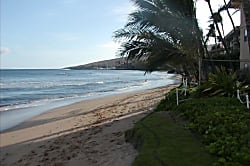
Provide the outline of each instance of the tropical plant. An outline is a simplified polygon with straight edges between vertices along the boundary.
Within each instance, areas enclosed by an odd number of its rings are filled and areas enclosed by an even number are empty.
[[[167,63],[178,68],[180,66],[188,68],[187,70],[193,70],[197,67],[198,57],[203,54],[202,37],[202,33],[198,26],[194,4],[193,0],[132,0],[132,1],[138,9],[129,15],[129,22],[121,29],[117,30],[114,34],[114,38],[119,41],[123,42],[119,51],[119,55],[132,59],[144,61],[148,64],[146,70],[151,71],[163,66]]]
[[[229,11],[229,8],[231,4],[231,0],[227,3],[226,4],[226,0],[222,0],[224,1],[224,4],[221,8],[221,10],[226,10],[228,16],[233,27],[235,33],[236,30],[236,27],[233,20],[231,15]]]
[[[224,5],[218,9],[218,13],[219,11],[220,13],[224,11],[226,11],[227,14],[229,18],[233,28],[234,34],[234,35],[238,36],[238,33],[236,33],[236,27],[232,17],[233,13],[232,16],[229,11],[230,5],[231,7],[231,2],[233,1],[230,0],[227,4],[226,0],[222,0],[224,1]],[[239,40],[236,41],[238,46],[240,45]]]
[[[213,37],[216,38],[216,33],[214,23],[210,24],[209,27],[208,32],[206,36],[205,43],[203,44],[207,44],[207,43],[209,39],[209,37]]]
[[[249,87],[250,87],[250,71],[248,70],[241,70],[243,71],[239,71],[238,74],[239,80],[244,83],[244,85],[248,86]],[[248,92],[250,95],[250,88],[249,88]]]
[[[208,151],[218,157],[219,157],[218,161],[215,165],[250,165],[250,141],[249,143],[250,135],[250,113],[245,106],[239,102],[236,98],[222,97],[212,97],[210,98],[202,98],[190,100],[188,102],[184,102],[177,107],[175,107],[172,109],[185,115],[190,123],[189,127],[190,129],[199,133],[203,136],[204,142]]]
[[[220,13],[222,10],[217,11],[219,12],[213,12],[213,11],[210,0],[205,0],[208,4],[209,9],[211,14],[211,18],[212,18],[215,25],[217,31],[219,35],[219,39],[222,43],[226,52],[227,56],[229,56],[229,51],[226,44],[224,40],[224,38],[219,27],[219,23],[221,23],[221,25],[223,25],[222,22],[222,18],[220,14]]]
[[[210,96],[224,96],[231,97],[236,96],[236,93],[238,89],[242,91],[247,91],[248,88],[243,85],[243,83],[238,81],[238,78],[236,72],[233,72],[227,71],[225,67],[220,67],[222,68],[216,67],[216,71],[215,74],[211,73],[209,75],[209,79],[200,86],[199,90],[201,94],[201,95]]]

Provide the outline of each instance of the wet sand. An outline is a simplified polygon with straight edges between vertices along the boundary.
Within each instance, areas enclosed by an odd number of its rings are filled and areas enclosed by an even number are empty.
[[[0,165],[59,165],[68,165],[95,166],[99,165],[106,166],[126,166],[130,165],[138,153],[130,144],[125,142],[124,133],[127,130],[132,128],[135,122],[151,112],[168,91],[178,85],[169,85],[171,86],[162,87],[154,89],[109,96],[101,98],[82,101],[77,103],[55,109],[38,116],[0,134],[0,149],[1,156],[0,161]]]

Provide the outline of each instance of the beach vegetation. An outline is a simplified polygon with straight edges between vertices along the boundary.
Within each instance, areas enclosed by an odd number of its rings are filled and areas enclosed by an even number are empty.
[[[178,87],[179,91],[179,106],[176,102],[176,89],[171,90],[170,92],[166,94],[165,99],[160,102],[151,116],[156,116],[153,114],[161,115],[160,112],[166,112],[166,114],[171,115],[169,120],[174,121],[175,125],[180,125],[192,133],[195,137],[197,142],[201,141],[205,150],[216,158],[212,165],[250,165],[250,113],[246,106],[239,101],[236,97],[236,92],[238,89],[242,92],[249,93],[249,88],[245,82],[247,78],[243,78],[244,72],[241,77],[235,72],[230,71],[224,67],[218,68],[217,66],[215,73],[210,73],[207,81],[202,82],[201,86],[188,87],[188,92],[184,96],[183,86]],[[143,147],[143,144],[148,141],[146,137],[142,137],[145,131],[138,125],[133,130],[132,138],[132,142],[138,138],[143,140],[139,147]],[[151,127],[153,125],[143,120],[137,123],[138,124]],[[163,128],[159,125],[155,128],[154,132],[158,131],[158,128]],[[144,153],[143,148],[139,148],[140,154]],[[164,116],[155,121],[160,121],[161,118],[166,118],[165,114]],[[170,125],[166,123],[165,125],[166,129]],[[170,160],[165,155],[166,162]],[[140,159],[136,159],[137,161],[144,160],[143,157]],[[180,121],[184,121],[187,123],[180,123]],[[142,129],[143,133],[141,135],[140,133]]]
[[[225,5],[219,8],[217,12],[213,11],[210,0],[205,0],[211,13],[209,30],[205,40],[203,39],[202,32],[199,28],[196,17],[195,1],[191,0],[177,0],[173,1],[161,0],[132,0],[137,8],[134,12],[129,15],[128,23],[121,29],[117,30],[114,34],[115,39],[122,42],[119,52],[120,56],[133,60],[145,62],[147,71],[151,71],[163,68],[171,67],[178,71],[184,72],[183,76],[193,75],[198,78],[198,62],[203,58],[209,58],[212,64],[211,67],[205,66],[206,79],[202,82],[200,86],[189,88],[187,95],[180,95],[180,103],[177,107],[176,100],[176,89],[170,91],[157,107],[154,113],[136,123],[135,128],[126,132],[126,137],[128,141],[132,142],[139,151],[139,154],[132,165],[226,165],[250,165],[250,113],[245,106],[238,101],[236,97],[237,89],[244,93],[249,93],[249,73],[238,73],[234,71],[239,69],[239,64],[233,65],[230,59],[239,60],[239,52],[232,52],[225,43],[224,34],[223,19],[221,15],[222,10],[227,12],[235,31],[234,24],[228,11],[229,4],[224,1]],[[215,37],[215,50],[216,54],[210,56],[206,46],[210,37]],[[214,57],[220,60],[230,60],[229,64],[223,61],[216,65],[212,62]],[[222,50],[222,54],[216,52],[216,48]],[[180,93],[183,93],[183,87],[179,87]]]
[[[248,91],[249,89],[250,88],[243,83],[245,82],[240,82],[236,72],[235,72],[228,70],[224,67],[216,67],[216,69],[215,73],[209,73],[209,77],[208,80],[203,82],[202,84],[198,89],[199,95],[206,96],[219,96],[236,97],[236,93],[238,89],[239,90],[243,93]]]
[[[127,58],[131,60],[143,61],[146,62],[146,70],[149,71],[157,70],[163,68],[171,68],[184,70],[187,72],[191,72],[198,69],[198,57],[203,52],[202,39],[202,32],[198,25],[196,17],[196,9],[193,0],[174,0],[176,1],[158,0],[151,1],[145,0],[132,0],[137,9],[129,15],[128,23],[121,29],[115,31],[114,36],[115,40],[122,42],[121,47],[119,50],[119,55]]]
[[[184,126],[176,124],[175,120],[171,118],[170,112],[157,112],[150,115],[136,123],[135,128],[126,132],[126,138],[139,150],[139,154],[134,161],[132,165],[135,166],[149,166],[174,165],[198,166],[202,165],[205,166],[209,166],[216,161],[216,157],[209,154],[202,145],[201,139],[198,138],[194,135],[188,130],[186,130]],[[182,121],[177,120],[181,123]]]
[[[244,82],[242,83],[246,86],[249,86],[250,88],[250,71],[248,70],[245,70],[241,71],[237,73],[239,80],[239,81]]]
[[[205,44],[210,36],[215,38],[215,43],[217,43],[217,37],[219,40],[219,42],[221,42],[223,46],[227,56],[228,58],[230,55],[230,53],[227,45],[224,38],[224,30],[223,19],[221,15],[221,12],[225,10],[228,11],[229,4],[226,4],[224,0],[225,5],[219,8],[217,12],[214,12],[212,8],[211,1],[209,0],[204,0],[207,2],[209,10],[210,10],[210,15],[211,13],[210,20],[211,24],[209,25],[210,29],[207,35],[206,34],[207,38]],[[233,21],[232,19],[231,21],[231,15],[227,12],[232,24],[233,24],[233,27],[235,27]],[[217,32],[219,36],[216,35],[216,31]],[[219,23],[221,25],[221,29],[219,25]]]
[[[224,5],[220,6],[217,10],[213,10],[210,0],[204,0],[208,3],[207,8],[210,9],[210,23],[207,35],[203,36],[203,32],[199,27],[196,15],[196,1],[192,0],[153,0],[131,0],[136,8],[136,10],[129,15],[127,24],[122,28],[115,31],[113,36],[115,40],[121,42],[121,46],[118,51],[118,55],[133,61],[143,61],[145,64],[145,70],[150,72],[154,70],[174,70],[182,74],[195,76],[198,81],[199,60],[205,58],[213,59],[216,58],[230,60],[234,59],[239,60],[239,51],[233,49],[228,46],[225,40],[225,36],[222,13],[225,11],[230,19],[235,35],[237,35],[236,28],[231,15],[229,11],[230,3],[224,0]],[[210,37],[215,38],[215,50],[209,52],[207,45],[212,43],[208,42]],[[231,68],[239,68],[239,64],[233,65],[231,61],[230,63],[225,63],[224,65]],[[217,46],[220,47],[218,50]]]
[[[190,102],[185,102],[175,108],[175,110],[184,114],[190,122],[189,128],[197,132],[203,136],[203,141],[207,148],[210,153],[215,155],[219,157],[218,163],[224,162],[230,165],[250,165],[250,141],[249,143],[250,135],[250,112],[246,109],[245,105],[242,105],[236,98],[220,97],[213,97],[215,98],[197,99],[188,101]]]
[[[155,160],[153,156],[149,157],[149,152],[154,153],[153,148],[145,144],[149,144],[148,141],[157,144],[157,140],[152,139],[147,133],[151,133],[145,128],[150,127],[151,132],[158,133],[157,138],[160,139],[162,135],[164,137],[159,141],[162,149],[166,148],[167,149],[165,153],[170,153],[176,157],[175,160],[177,160],[177,154],[171,150],[164,146],[176,146],[176,150],[181,151],[183,144],[180,148],[177,144],[178,141],[181,145],[187,136],[184,133],[181,138],[184,140],[178,140],[177,137],[178,132],[191,132],[197,142],[201,141],[202,143],[201,147],[204,147],[205,151],[216,157],[211,160],[205,160],[201,159],[200,163],[211,163],[208,165],[250,165],[250,113],[248,109],[235,98],[222,96],[206,97],[196,97],[198,88],[193,88],[192,92],[189,93],[189,98],[182,102],[177,107],[176,102],[176,95],[174,90],[167,94],[164,100],[161,101],[153,114],[138,122],[133,130],[128,132],[130,133],[128,138],[134,143],[139,141],[137,148],[139,149],[139,154],[135,161],[135,163],[142,161]],[[161,153],[159,149],[159,156],[163,155],[163,159],[166,163],[171,162],[168,156]],[[176,136],[176,143],[175,145],[171,140],[172,136]],[[160,112],[165,112],[172,117],[166,119],[166,115]],[[169,134],[169,127],[175,130]],[[195,153],[191,153],[189,157],[195,156]],[[150,119],[154,119],[155,127]],[[181,165],[185,163],[187,165],[185,160],[181,160],[183,161]],[[175,128],[182,128],[181,131]],[[195,145],[190,144],[191,148]],[[172,126],[168,123],[173,123]],[[186,123],[179,123],[183,121]],[[175,125],[179,127],[174,128]],[[165,143],[161,143],[162,140]],[[157,137],[153,135],[152,137]]]

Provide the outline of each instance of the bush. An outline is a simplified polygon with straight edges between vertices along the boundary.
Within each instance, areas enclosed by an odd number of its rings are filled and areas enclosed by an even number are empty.
[[[171,90],[169,93],[166,94],[165,99],[161,100],[162,101],[158,104],[156,109],[154,110],[157,111],[165,111],[171,109],[169,108],[173,109],[176,105],[176,89]]]
[[[238,74],[239,81],[243,82],[244,85],[249,86],[250,86],[250,71],[248,70],[243,70],[245,71],[240,71]]]
[[[182,104],[174,109],[182,113],[187,117],[190,122],[189,128],[203,135],[204,141],[208,151],[213,154],[220,157],[217,164],[240,165],[250,165],[250,112],[246,110],[245,106],[239,103],[236,99],[232,98],[220,97],[214,97],[216,98],[197,99],[182,103]]]
[[[195,88],[189,91],[190,92],[188,97],[192,97],[192,99],[187,101],[182,102],[178,107],[176,104],[176,95],[175,90],[172,90],[158,106],[156,110],[159,111],[171,111],[175,110],[186,117],[190,123],[188,128],[202,135],[204,144],[205,144],[207,150],[212,154],[219,157],[219,158],[215,165],[244,165],[250,165],[250,112],[245,105],[241,104],[236,98],[232,98],[237,88],[243,88],[242,84],[235,84],[237,79],[236,75],[228,75],[224,69],[222,69],[220,74],[214,75],[206,85],[206,88],[202,87]],[[210,94],[210,96],[216,95],[220,95],[225,97],[200,97],[206,94]],[[209,88],[207,87],[212,86],[211,88],[204,93],[204,89]],[[232,85],[236,86],[231,89],[228,87]],[[222,80],[221,85],[220,85],[218,80]],[[200,98],[194,98],[198,96]],[[221,86],[225,84],[225,86]]]
[[[226,70],[226,69],[222,67],[220,68],[216,68],[216,74],[213,74],[211,73],[210,72],[208,81],[204,82],[199,88],[199,94],[202,96],[222,96],[231,97],[236,96],[237,89],[238,89],[245,92],[250,88],[247,88],[242,82],[238,81],[238,79],[237,74]]]
[[[196,166],[211,166],[217,159],[217,158],[208,153],[205,148],[201,147],[201,140],[196,137],[189,131],[185,129],[182,125],[178,125],[171,117],[168,113],[164,112],[155,112],[137,122],[132,130],[127,131],[125,134],[126,139],[132,143],[139,152],[138,156],[137,156],[132,165],[135,166],[155,166],[170,165],[177,166],[175,165]]]
[[[166,94],[165,99],[161,100],[162,101],[158,104],[156,109],[154,110],[157,111],[163,111],[174,110],[176,106],[177,108],[176,95],[176,89],[172,89],[171,91]],[[189,100],[191,98],[195,98],[197,95],[197,87],[188,88],[187,90],[187,94],[185,97],[184,92],[183,90],[182,92],[182,86],[178,87],[180,89],[179,92],[179,100],[183,101],[185,100]]]

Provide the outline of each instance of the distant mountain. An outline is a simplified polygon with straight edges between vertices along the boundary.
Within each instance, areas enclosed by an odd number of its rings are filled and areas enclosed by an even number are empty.
[[[117,58],[113,59],[107,60],[95,62],[83,65],[68,67],[66,69],[80,70],[89,69],[108,69],[125,70],[144,70],[145,68],[145,64],[143,62],[127,61],[127,59],[125,58]]]

